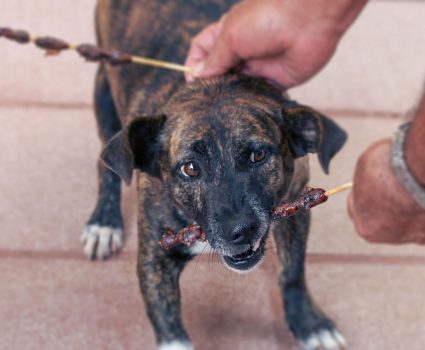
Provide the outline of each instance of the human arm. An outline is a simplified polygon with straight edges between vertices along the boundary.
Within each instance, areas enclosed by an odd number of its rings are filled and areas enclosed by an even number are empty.
[[[236,67],[246,74],[264,78],[281,87],[286,88],[300,84],[315,75],[329,60],[332,56],[340,39],[361,11],[368,0],[338,0],[334,1],[324,0],[244,0],[236,5],[217,22],[207,27],[193,39],[186,61],[186,65],[193,67],[193,75],[187,74],[187,79],[192,80],[194,76],[202,78],[220,75]]]
[[[425,243],[425,208],[421,208],[413,199],[400,182],[395,173],[390,163],[391,140],[386,139],[378,142],[368,148],[359,159],[356,167],[354,179],[354,188],[348,199],[348,209],[358,234],[368,241],[374,242],[399,244],[404,243]],[[405,162],[411,174],[425,190],[425,93],[424,93],[411,125],[405,136],[404,149]]]

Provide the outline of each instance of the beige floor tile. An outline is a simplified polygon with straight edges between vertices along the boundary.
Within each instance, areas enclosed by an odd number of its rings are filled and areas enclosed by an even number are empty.
[[[105,263],[89,263],[82,259],[59,259],[50,257],[1,259],[2,281],[0,288],[0,323],[2,330],[0,349],[31,349],[127,349],[154,350],[154,336],[144,312],[144,307],[139,295],[134,265],[135,256],[131,254]],[[425,275],[421,266],[334,264],[310,263],[308,267],[308,280],[312,294],[320,307],[334,319],[345,336],[352,350],[397,350],[402,349],[421,350],[425,342],[423,321],[425,317],[425,310],[422,306]],[[203,257],[189,264],[182,277],[183,314],[186,325],[197,349],[210,350],[219,348],[224,350],[261,349],[296,349],[295,343],[284,322],[279,290],[276,283],[276,267],[273,256],[269,256],[266,262],[256,272],[241,276],[228,271],[207,257]]]

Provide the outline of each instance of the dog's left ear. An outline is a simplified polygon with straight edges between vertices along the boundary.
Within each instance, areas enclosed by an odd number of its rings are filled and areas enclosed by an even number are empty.
[[[158,175],[158,170],[155,165],[155,158],[158,148],[158,141],[159,135],[165,123],[166,117],[163,115],[150,117],[139,117],[133,120],[122,130],[115,135],[107,144],[101,155],[101,159],[106,166],[117,174],[129,185],[131,181],[133,169],[137,168],[152,175]]]
[[[338,126],[335,122],[309,107],[301,105],[293,101],[288,100],[284,103],[282,111],[283,117],[283,127],[287,133],[289,140],[289,145],[295,158],[304,156],[307,153],[318,153],[318,158],[323,170],[327,175],[329,172],[329,164],[331,159],[343,146],[347,138],[346,132]]]

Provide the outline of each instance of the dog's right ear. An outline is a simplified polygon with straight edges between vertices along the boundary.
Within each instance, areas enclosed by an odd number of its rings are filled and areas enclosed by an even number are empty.
[[[129,185],[131,181],[133,169],[137,168],[152,175],[158,175],[155,164],[155,158],[158,148],[158,141],[159,135],[165,123],[166,117],[163,115],[150,117],[139,117],[133,120],[122,130],[115,135],[107,144],[101,155],[101,159],[106,166],[117,174]]]

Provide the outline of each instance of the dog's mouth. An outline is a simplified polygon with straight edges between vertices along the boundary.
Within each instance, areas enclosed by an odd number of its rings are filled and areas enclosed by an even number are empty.
[[[249,249],[244,252],[231,256],[227,256],[223,255],[223,262],[228,268],[237,272],[248,272],[256,266],[261,262],[264,256],[265,252],[265,245],[267,237],[265,236],[251,245]]]

